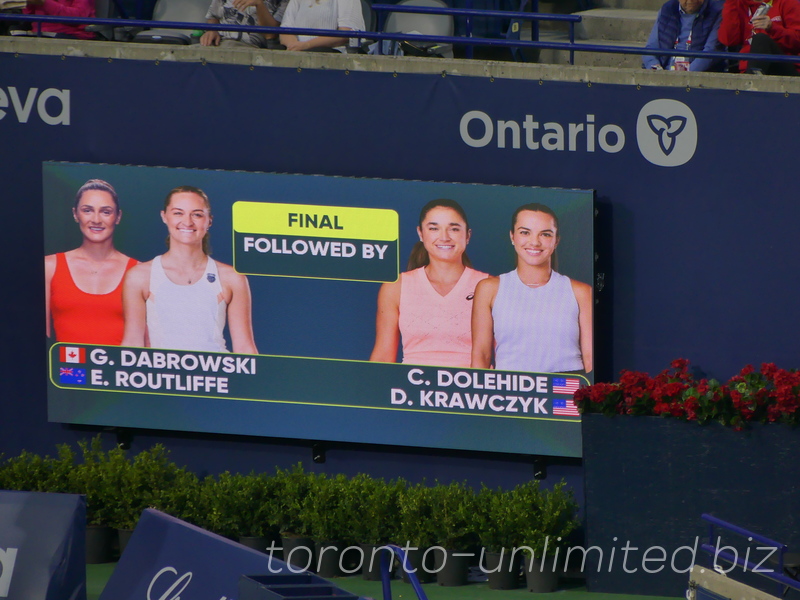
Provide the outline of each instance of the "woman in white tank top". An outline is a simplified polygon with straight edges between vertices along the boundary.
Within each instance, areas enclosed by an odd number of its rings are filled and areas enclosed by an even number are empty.
[[[517,255],[516,270],[480,282],[476,288],[472,317],[472,367],[519,371],[543,372],[592,371],[592,291],[590,285],[573,280],[555,271],[555,251],[560,239],[557,215],[549,207],[539,204],[528,204],[519,208],[512,217],[511,240]]]
[[[227,320],[234,353],[257,354],[252,328],[251,297],[247,279],[230,266],[213,260],[208,254],[208,234],[212,221],[209,199],[203,191],[191,186],[181,186],[169,192],[161,216],[168,229],[168,252],[131,269],[126,276],[123,292],[125,323],[123,346],[168,348],[182,350],[228,352],[223,334]]]

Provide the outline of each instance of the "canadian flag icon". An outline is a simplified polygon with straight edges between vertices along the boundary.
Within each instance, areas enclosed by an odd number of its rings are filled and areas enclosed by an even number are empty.
[[[60,349],[60,361],[64,363],[84,363],[86,360],[85,353],[85,349],[80,347],[62,346]]]

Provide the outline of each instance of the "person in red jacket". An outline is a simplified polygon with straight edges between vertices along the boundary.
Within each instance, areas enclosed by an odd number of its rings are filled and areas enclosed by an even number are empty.
[[[74,17],[95,17],[95,0],[28,0],[23,12],[27,14]],[[74,38],[79,39],[96,39],[95,33],[85,31],[85,25],[77,25],[57,23],[41,23],[41,31],[50,37]],[[33,33],[37,32],[39,24],[33,24]]]
[[[723,45],[731,47],[741,46],[741,52],[759,54],[773,54],[796,55],[800,54],[800,0],[773,0],[769,2],[762,2],[754,0],[725,0],[719,32],[719,40]],[[800,63],[779,62],[764,60],[740,61],[740,71],[774,75],[799,75]]]

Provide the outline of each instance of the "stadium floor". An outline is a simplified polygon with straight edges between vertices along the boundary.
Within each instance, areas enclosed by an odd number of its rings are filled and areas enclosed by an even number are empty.
[[[534,598],[555,597],[560,600],[665,600],[665,597],[625,595],[587,592],[585,587],[571,587],[559,590],[551,594],[538,594],[534,597],[524,588],[507,591],[490,590],[485,583],[456,587],[444,587],[433,584],[424,585],[424,590],[430,600],[509,600],[522,597]],[[97,600],[117,563],[87,565],[87,600]],[[366,581],[357,576],[333,579],[336,585],[362,597],[383,600],[381,582]],[[396,579],[392,584],[392,597],[401,600],[417,600],[410,585]]]

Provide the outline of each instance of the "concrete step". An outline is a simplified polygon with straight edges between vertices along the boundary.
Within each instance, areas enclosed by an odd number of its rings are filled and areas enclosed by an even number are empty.
[[[608,53],[582,52],[576,51],[574,55],[574,64],[580,66],[626,68],[641,68],[641,56],[635,55]],[[541,49],[539,53],[538,63],[543,64],[569,64],[569,51],[562,50]],[[626,46],[643,47],[645,43],[634,41],[624,41],[593,39],[579,41],[576,43],[594,44],[608,46]],[[568,36],[555,32],[540,32],[540,41],[568,43]]]
[[[657,15],[657,11],[652,10],[630,9],[599,8],[574,13],[582,17],[582,22],[576,25],[576,38],[583,40],[595,39],[599,40],[618,41],[630,40],[646,42]]]
[[[562,15],[571,14],[577,11],[581,10],[580,3],[576,0],[562,0],[554,2],[539,2],[539,13]],[[554,21],[539,21],[539,27],[541,31],[568,31],[568,24]]]

